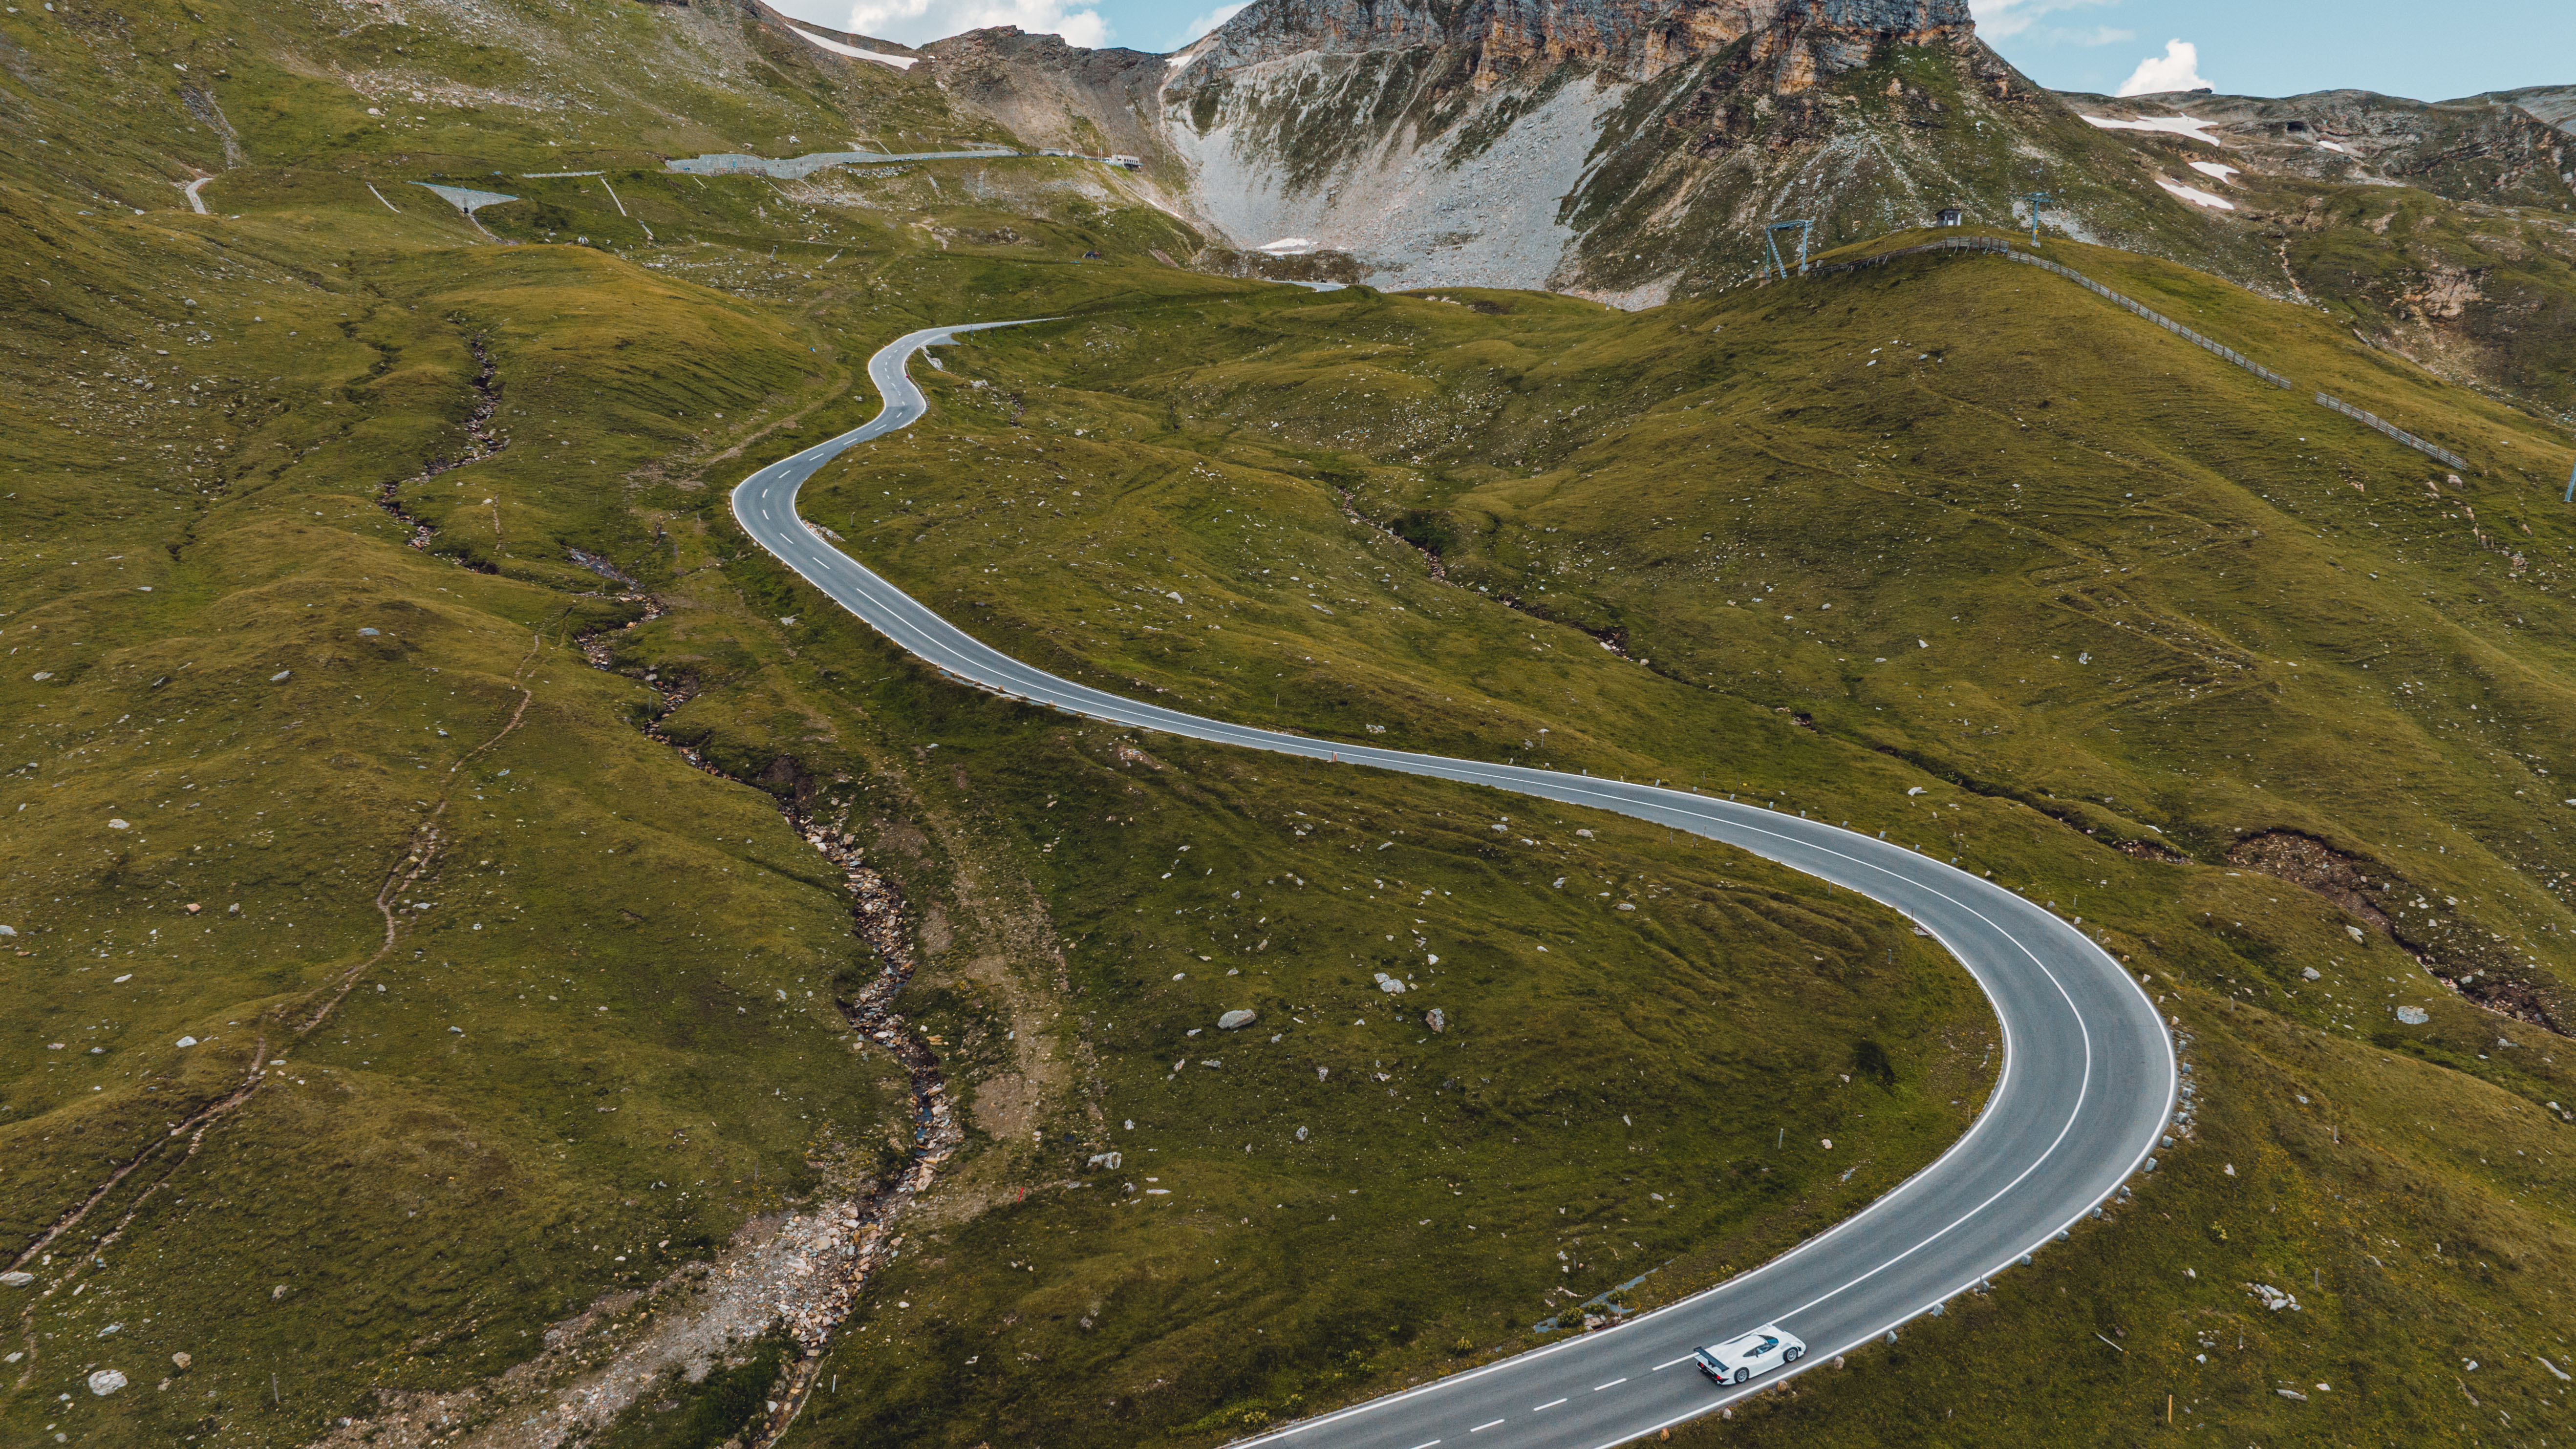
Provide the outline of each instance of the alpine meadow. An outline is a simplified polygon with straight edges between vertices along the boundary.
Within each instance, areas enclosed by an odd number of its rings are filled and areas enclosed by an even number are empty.
[[[1260,0],[1169,57],[991,27],[914,48],[729,0],[57,0],[0,14],[0,725],[0,964],[0,1432],[23,1444],[523,1449],[1317,1445],[2543,1444],[2576,1430],[2576,732],[2576,85],[2447,100],[2054,93],[1981,40],[1964,0],[1418,6]],[[1699,1353],[1759,1333],[1798,1347],[1742,1378]]]

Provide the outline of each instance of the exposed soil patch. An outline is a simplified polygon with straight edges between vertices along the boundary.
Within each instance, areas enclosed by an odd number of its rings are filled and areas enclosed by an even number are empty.
[[[2243,837],[2228,851],[2227,863],[2274,876],[2327,898],[2401,946],[2439,983],[2476,1005],[2554,1034],[2567,1035],[2565,1008],[2525,975],[2519,963],[2492,946],[2491,934],[2462,919],[2457,900],[2423,891],[2377,865],[2341,853],[2308,835],[2277,829]]]
[[[432,457],[412,480],[388,480],[378,491],[377,504],[409,529],[407,541],[414,549],[427,551],[437,530],[404,510],[398,493],[402,481],[419,482],[492,456],[507,446],[508,440],[493,425],[501,402],[496,365],[481,335],[469,335],[464,341],[479,365],[471,382],[477,398],[465,424],[467,448],[455,459]],[[490,564],[475,564],[458,557],[454,562],[482,573],[497,572]]]
[[[2382,875],[2374,879],[2358,859],[2337,852],[2314,838],[2289,831],[2273,831],[2241,838],[2227,853],[2228,864],[2268,873],[2326,897],[2384,934],[2393,934],[2393,924],[2376,902],[2377,893],[2388,888],[2392,878]]]

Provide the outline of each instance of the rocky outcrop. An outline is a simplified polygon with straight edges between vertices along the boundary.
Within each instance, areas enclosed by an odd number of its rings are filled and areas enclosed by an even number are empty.
[[[1583,0],[1477,0],[1455,7],[1410,0],[1269,0],[1245,10],[1190,51],[1193,68],[1216,73],[1304,55],[1350,55],[1430,47],[1469,58],[1468,74],[1481,86],[1529,69],[1576,63],[1631,81],[1641,81],[1765,30],[1798,36],[1808,51],[1800,68],[1809,75],[1851,69],[1884,42],[1915,44],[1968,35],[1973,27],[1965,0]]]
[[[1027,34],[1015,26],[974,30],[922,48],[936,81],[953,101],[992,118],[1028,145],[1070,149],[1095,154],[1163,155],[1158,93],[1166,73],[1165,58],[1125,49],[1086,50],[1070,46],[1057,34]]]
[[[1633,307],[1736,282],[1757,268],[1760,223],[1783,215],[1816,219],[1820,245],[1926,224],[1946,205],[2010,225],[2016,196],[2044,170],[2089,239],[2140,240],[2158,223],[2198,232],[2204,223],[2129,174],[2087,182],[2107,143],[1978,40],[1963,0],[1477,0],[1442,8],[1407,0],[1264,0],[1174,59],[1162,91],[1164,135],[1188,176],[1191,205],[1240,248],[1293,240],[1349,254],[1367,279],[1395,286],[1545,287]]]
[[[2550,87],[2428,103],[2361,90],[2332,90],[2279,98],[2186,94],[2129,100],[2071,93],[2065,98],[2086,113],[2123,117],[2135,114],[2182,115],[2208,122],[2208,133],[2268,171],[2327,182],[2410,185],[2457,202],[2564,209],[2576,199],[2576,87]]]

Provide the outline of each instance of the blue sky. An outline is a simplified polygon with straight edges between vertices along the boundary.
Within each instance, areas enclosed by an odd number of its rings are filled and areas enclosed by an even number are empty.
[[[2354,87],[2429,101],[2542,84],[2576,84],[2576,9],[2564,0],[2454,0],[2437,6],[2372,0],[2287,4],[2274,0],[1972,0],[1983,38],[2033,79],[2057,89],[2118,93],[2149,59],[2166,64],[2169,42],[2182,41],[2202,80],[2223,93],[2278,96]]]
[[[2540,84],[2576,84],[2576,7],[2567,0],[2452,0],[2439,6],[2368,0],[2291,4],[2277,0],[1971,0],[1984,38],[2025,73],[2053,88],[2117,93],[2124,89],[2185,88],[2195,79],[2228,94],[2279,95],[2350,86],[2429,101]],[[914,45],[978,26],[1007,24],[1063,34],[1076,45],[1115,44],[1156,52],[1178,48],[1240,7],[1212,0],[771,0],[789,14]]]

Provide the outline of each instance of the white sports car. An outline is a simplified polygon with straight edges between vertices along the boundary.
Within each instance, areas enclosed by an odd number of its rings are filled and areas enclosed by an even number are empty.
[[[1694,1359],[1700,1371],[1722,1384],[1741,1384],[1753,1376],[1800,1360],[1805,1354],[1804,1342],[1774,1323],[1717,1345],[1700,1348]]]

